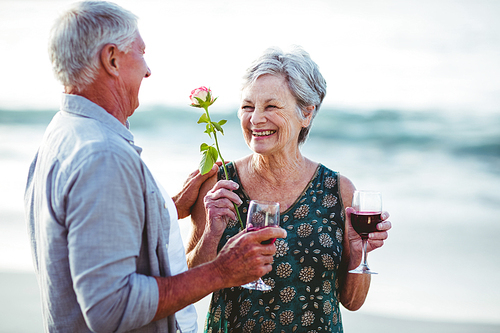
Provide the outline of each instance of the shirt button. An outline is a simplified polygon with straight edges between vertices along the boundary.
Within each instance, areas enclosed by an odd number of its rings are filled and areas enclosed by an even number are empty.
[[[168,206],[166,202],[165,201],[164,208],[167,209],[168,209]]]

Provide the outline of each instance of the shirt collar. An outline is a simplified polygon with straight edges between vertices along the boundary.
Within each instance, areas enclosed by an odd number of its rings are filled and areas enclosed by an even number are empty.
[[[129,130],[129,123],[127,119],[125,127],[120,121],[110,114],[103,108],[84,97],[76,95],[64,94],[63,92],[61,102],[61,110],[70,113],[85,117],[94,119],[100,122],[129,142],[130,144],[134,146],[134,136]]]

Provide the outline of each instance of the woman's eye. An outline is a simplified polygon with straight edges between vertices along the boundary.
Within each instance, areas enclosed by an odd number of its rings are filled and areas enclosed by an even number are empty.
[[[254,107],[250,106],[242,106],[241,110],[242,109],[244,111],[253,111]]]

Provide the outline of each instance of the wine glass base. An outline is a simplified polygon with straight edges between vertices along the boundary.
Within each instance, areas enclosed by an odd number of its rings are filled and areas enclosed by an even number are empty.
[[[247,289],[263,291],[267,291],[271,289],[271,287],[263,282],[262,279],[258,279],[258,280],[251,282],[241,286],[242,287]]]
[[[378,273],[373,271],[369,269],[369,267],[364,265],[360,265],[355,269],[349,271],[349,273],[360,274],[378,274]]]

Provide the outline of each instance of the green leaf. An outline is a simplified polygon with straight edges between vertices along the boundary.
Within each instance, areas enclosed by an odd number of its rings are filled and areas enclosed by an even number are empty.
[[[202,151],[200,152],[208,150],[210,146],[208,144],[204,143],[202,143],[200,147],[200,151]]]
[[[202,175],[208,173],[212,168],[216,161],[215,159],[214,161],[212,154],[210,153],[210,149],[208,149],[204,151],[203,150],[202,157],[199,168],[200,172]]]
[[[209,151],[210,155],[211,154],[214,161],[214,163],[218,160],[219,154],[216,148],[212,146],[210,146],[208,151]]]
[[[199,119],[197,123],[199,124],[202,123],[207,123],[209,122],[208,117],[206,114],[207,113],[203,113]]]
[[[223,119],[221,120],[217,123],[221,126],[225,124],[226,122],[227,124],[227,120]]]
[[[212,125],[219,131],[223,134],[223,130],[221,126],[218,124],[220,123],[212,122]]]

